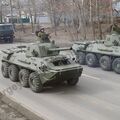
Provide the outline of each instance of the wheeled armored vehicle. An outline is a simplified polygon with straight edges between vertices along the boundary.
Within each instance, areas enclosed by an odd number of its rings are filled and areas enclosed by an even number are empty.
[[[12,24],[0,24],[0,43],[13,43],[14,37],[14,29]]]
[[[103,70],[107,70],[108,71],[112,70],[119,74],[120,74],[120,35],[116,33],[112,33],[114,34],[108,35],[106,36],[106,40],[89,41],[85,42],[78,42],[73,45],[72,48],[75,53],[77,57],[77,62],[81,64],[82,65],[86,64],[90,67],[95,67],[100,66]]]
[[[41,92],[45,86],[51,85],[55,83],[55,84],[59,83],[64,82],[66,81],[68,85],[73,85],[73,86],[77,84],[82,73],[83,69],[79,64],[73,63],[67,58],[63,55],[60,55],[59,52],[62,51],[69,49],[67,48],[58,48],[55,44],[51,43],[35,43],[27,46],[17,46],[17,47],[5,50],[2,50],[3,55],[2,60],[2,66],[1,68],[3,76],[11,79],[11,81],[15,82],[19,81],[23,87],[29,87],[35,92]]]

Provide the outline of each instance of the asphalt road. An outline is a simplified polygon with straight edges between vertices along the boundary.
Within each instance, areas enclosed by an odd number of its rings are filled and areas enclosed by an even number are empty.
[[[104,71],[99,68],[90,68],[86,66],[82,66],[84,67],[84,71],[82,76],[77,86],[73,87],[69,87],[66,85],[61,86],[57,86],[53,88],[49,88],[45,89],[43,93],[37,94],[33,93],[30,89],[23,88],[22,89],[20,85],[16,83],[12,83],[9,79],[6,79],[2,77],[1,72],[0,75],[0,91],[6,94],[13,99],[22,105],[34,112],[38,115],[43,117],[46,120],[120,120],[120,75],[117,74],[113,72],[108,72]],[[10,45],[0,45],[0,49],[10,47]]]

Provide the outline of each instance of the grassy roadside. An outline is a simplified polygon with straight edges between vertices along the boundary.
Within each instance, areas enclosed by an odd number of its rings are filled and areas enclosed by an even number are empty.
[[[34,113],[29,110],[20,104],[8,97],[4,95],[3,96],[0,92],[0,120],[44,120],[38,116]]]
[[[3,100],[2,98],[4,97],[0,92],[0,120],[30,120],[28,118],[23,115],[15,109],[10,106],[8,105],[10,104],[6,104]]]

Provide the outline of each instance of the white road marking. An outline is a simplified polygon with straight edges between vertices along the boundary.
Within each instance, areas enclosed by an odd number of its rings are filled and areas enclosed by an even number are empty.
[[[100,78],[93,76],[88,75],[86,74],[82,74],[83,77],[91,78],[97,80],[102,80]]]

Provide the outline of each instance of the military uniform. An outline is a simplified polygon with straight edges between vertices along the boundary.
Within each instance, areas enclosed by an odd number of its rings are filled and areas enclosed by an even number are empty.
[[[120,29],[115,23],[112,27],[112,31],[110,32],[120,34]]]
[[[39,32],[38,35],[38,41],[41,43],[49,43],[50,42],[49,37],[49,35],[44,32]]]

